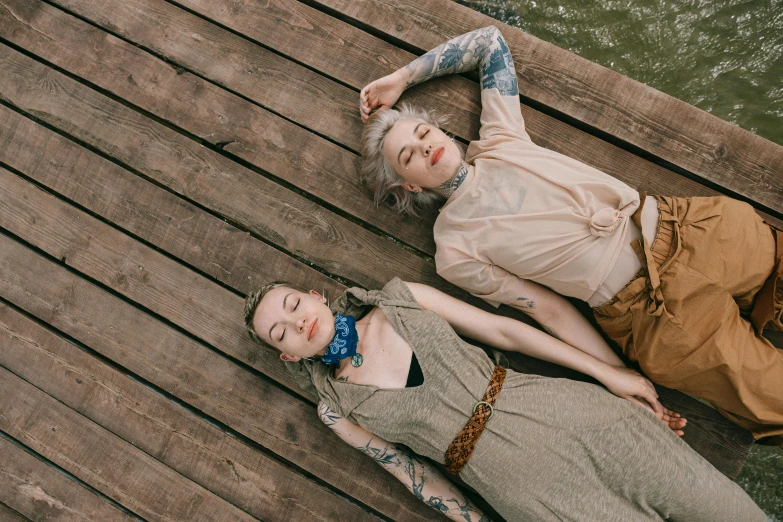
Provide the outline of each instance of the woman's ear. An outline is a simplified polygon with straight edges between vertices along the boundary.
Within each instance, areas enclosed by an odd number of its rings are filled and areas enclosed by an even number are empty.
[[[310,290],[309,293],[311,296],[320,301],[323,303],[327,302],[326,298],[314,290]]]
[[[400,185],[404,190],[415,193],[419,193],[422,192],[422,188],[418,186],[409,184],[405,183],[407,184],[404,184]]]
[[[301,357],[289,354],[283,353],[281,353],[279,357],[281,361],[288,362],[299,362],[301,359]]]

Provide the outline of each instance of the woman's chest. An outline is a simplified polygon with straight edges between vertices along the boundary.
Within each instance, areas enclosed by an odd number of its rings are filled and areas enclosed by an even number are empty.
[[[411,346],[402,336],[398,334],[383,313],[376,313],[371,323],[366,329],[360,341],[359,351],[362,355],[362,364],[358,367],[344,365],[336,375],[336,379],[345,380],[358,384],[370,385],[385,389],[392,389],[405,388],[411,363],[413,351]]]

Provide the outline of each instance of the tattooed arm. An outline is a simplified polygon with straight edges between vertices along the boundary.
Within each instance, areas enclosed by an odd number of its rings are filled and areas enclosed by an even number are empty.
[[[472,503],[435,467],[402,446],[390,443],[345,419],[323,403],[319,403],[318,410],[320,419],[344,441],[368,456],[402,482],[416,497],[452,520],[462,522],[490,522],[488,518]]]
[[[495,26],[489,26],[459,36],[439,46],[418,58],[403,68],[371,83],[362,89],[360,96],[360,108],[362,119],[365,124],[371,111],[375,109],[391,108],[405,89],[430,79],[448,74],[465,72],[480,67],[482,89],[498,89],[503,96],[518,96],[518,88],[515,69],[510,52],[500,31]]]

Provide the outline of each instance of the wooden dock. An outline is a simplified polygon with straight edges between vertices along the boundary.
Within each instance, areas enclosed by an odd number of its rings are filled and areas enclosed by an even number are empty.
[[[413,219],[376,207],[356,180],[361,129],[357,94],[363,85],[408,63],[415,56],[463,32],[493,23],[501,28],[515,58],[527,128],[534,142],[584,161],[648,193],[687,196],[726,193],[750,202],[773,224],[783,225],[783,148],[659,92],[447,0],[305,0],[0,0],[0,456],[0,521],[175,521],[442,520],[369,459],[336,439],[317,418],[313,404],[301,394],[272,350],[254,345],[244,331],[241,316],[244,295],[268,280],[283,279],[337,296],[347,283],[378,289],[392,276],[428,283],[467,300],[476,301],[437,277],[433,266],[432,215]],[[729,476],[737,475],[753,438],[702,404],[679,393],[661,389],[666,404],[689,416],[687,441]],[[413,89],[403,98],[454,115],[449,129],[464,143],[479,136],[479,87],[470,75],[437,79]],[[518,367],[554,376],[561,370],[536,361],[516,357]]]

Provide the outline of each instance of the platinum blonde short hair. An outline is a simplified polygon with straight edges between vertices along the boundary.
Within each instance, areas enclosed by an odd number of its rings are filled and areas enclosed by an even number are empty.
[[[447,118],[438,116],[434,112],[412,107],[407,104],[402,104],[399,110],[389,109],[379,111],[370,116],[363,132],[361,152],[362,156],[360,172],[361,181],[373,191],[376,205],[393,198],[393,207],[396,211],[417,215],[419,210],[429,207],[437,201],[444,199],[442,195],[430,189],[423,188],[422,192],[416,193],[401,188],[405,181],[396,172],[391,164],[383,155],[383,144],[388,132],[398,121],[405,120],[421,121],[439,127],[446,122]]]

